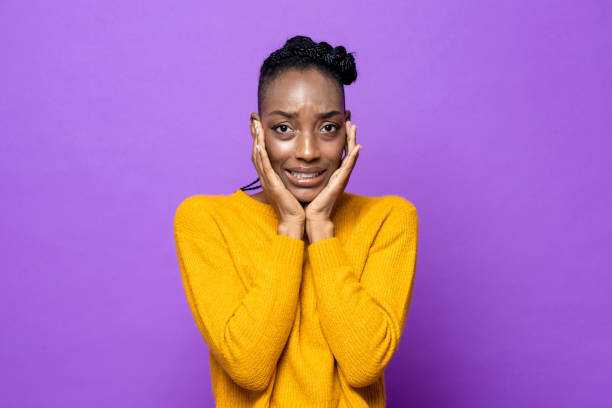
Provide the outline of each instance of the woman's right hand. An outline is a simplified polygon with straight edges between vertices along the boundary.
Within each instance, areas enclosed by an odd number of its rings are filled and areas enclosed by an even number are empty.
[[[275,210],[279,220],[278,232],[287,235],[293,236],[298,239],[302,239],[304,230],[305,218],[305,213],[301,204],[285,186],[280,177],[273,169],[266,150],[264,134],[261,124],[258,120],[252,119],[255,132],[252,159],[257,171],[262,188],[269,202]]]

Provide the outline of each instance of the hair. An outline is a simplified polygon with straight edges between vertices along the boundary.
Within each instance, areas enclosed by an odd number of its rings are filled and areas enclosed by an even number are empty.
[[[344,99],[344,85],[349,85],[357,79],[357,72],[353,53],[347,53],[345,47],[341,46],[333,47],[326,42],[314,42],[310,37],[297,35],[287,40],[283,47],[272,52],[264,61],[260,69],[257,98],[258,112],[261,116],[261,104],[266,91],[269,85],[276,77],[290,69],[297,69],[301,70],[313,67],[337,81]],[[258,179],[240,189],[244,191],[261,188],[261,186],[251,186],[260,180]]]

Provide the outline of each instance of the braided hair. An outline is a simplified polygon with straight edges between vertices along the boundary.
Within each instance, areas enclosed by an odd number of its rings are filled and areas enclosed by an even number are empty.
[[[344,85],[349,85],[357,79],[357,73],[353,53],[347,53],[345,47],[341,46],[333,47],[326,42],[315,42],[308,36],[295,36],[286,41],[283,47],[273,52],[266,58],[261,66],[258,87],[258,112],[261,116],[261,103],[266,90],[270,83],[279,75],[289,69],[304,69],[310,67],[314,67],[336,80],[344,99]],[[254,182],[240,188],[244,190],[254,190],[262,186],[251,186],[259,181],[258,177]]]

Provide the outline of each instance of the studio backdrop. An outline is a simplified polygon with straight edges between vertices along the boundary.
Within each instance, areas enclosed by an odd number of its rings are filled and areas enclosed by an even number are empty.
[[[306,35],[354,53],[359,78],[346,89],[346,106],[358,126],[357,142],[364,145],[346,191],[369,196],[400,195],[415,205],[419,216],[418,259],[412,300],[400,344],[385,372],[389,407],[609,407],[612,402],[611,224],[612,8],[609,1],[463,1],[311,2],[29,1],[0,1],[0,236],[1,266],[0,407],[204,407],[213,405],[207,347],[191,315],[180,276],[172,230],[174,211],[184,198],[200,194],[228,195],[257,178],[251,159],[250,113],[257,110],[257,79],[263,58],[294,35]]]

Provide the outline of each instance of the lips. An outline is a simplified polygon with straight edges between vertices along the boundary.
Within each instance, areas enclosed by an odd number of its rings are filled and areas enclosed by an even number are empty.
[[[301,167],[296,167],[288,168],[286,169],[299,173],[304,173],[309,174],[321,172],[325,170],[325,168],[323,167],[313,167],[315,166],[309,167],[303,167],[299,166]]]
[[[304,168],[296,167],[298,168],[285,169],[287,176],[288,180],[293,184],[298,187],[310,187],[315,186],[319,184],[325,179],[326,169],[324,168]],[[291,170],[299,173],[312,174],[321,173],[318,175],[313,177],[299,178],[294,176],[291,172]]]

